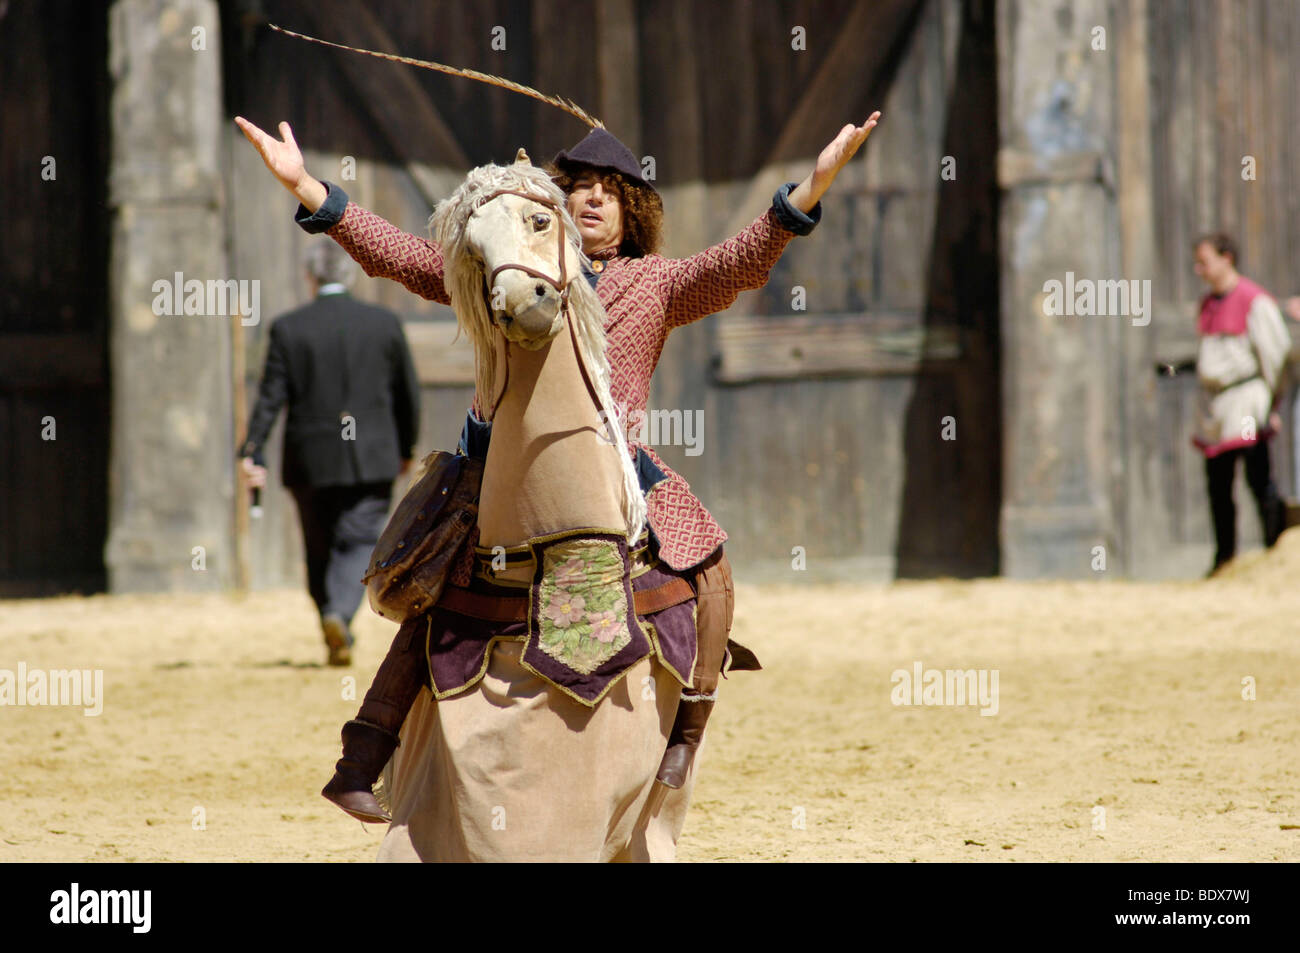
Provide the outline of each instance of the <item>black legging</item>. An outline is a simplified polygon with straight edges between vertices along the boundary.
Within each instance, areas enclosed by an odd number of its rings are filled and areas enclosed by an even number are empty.
[[[377,483],[313,488],[301,487],[291,488],[298,507],[305,545],[309,591],[321,615],[338,615],[349,626],[366,592],[361,580],[368,566],[373,549],[386,523],[392,484]]]
[[[1233,492],[1237,458],[1244,456],[1247,482],[1255,499],[1263,528],[1265,544],[1271,547],[1276,541],[1282,530],[1284,507],[1271,476],[1270,456],[1267,441],[1260,440],[1254,446],[1226,451],[1214,457],[1206,459],[1206,473],[1217,548],[1215,559],[1215,567],[1234,557],[1236,542],[1236,510]]]

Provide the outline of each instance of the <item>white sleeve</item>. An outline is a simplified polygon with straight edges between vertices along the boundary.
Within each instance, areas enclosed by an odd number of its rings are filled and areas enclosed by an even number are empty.
[[[1260,372],[1271,392],[1276,390],[1281,373],[1287,362],[1291,347],[1291,339],[1276,302],[1266,294],[1258,294],[1252,302],[1247,318],[1248,335],[1259,362]]]

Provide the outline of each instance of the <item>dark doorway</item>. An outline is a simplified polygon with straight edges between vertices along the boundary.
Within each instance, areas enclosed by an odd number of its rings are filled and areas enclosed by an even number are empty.
[[[0,286],[0,596],[99,591],[105,587],[104,544],[106,539],[109,402],[107,363],[109,223],[107,197],[108,130],[107,15],[101,6],[68,0],[21,0],[0,6],[0,160],[0,191],[5,203],[5,228],[0,230],[0,256],[5,274]]]
[[[996,575],[1000,564],[999,526],[1002,446],[999,322],[998,194],[996,171],[998,141],[995,0],[966,0],[944,138],[944,154],[955,159],[955,177],[941,180],[936,207],[924,320],[926,328],[957,325],[963,347],[960,360],[921,365],[906,416],[904,489],[897,540],[897,576],[904,577]]]

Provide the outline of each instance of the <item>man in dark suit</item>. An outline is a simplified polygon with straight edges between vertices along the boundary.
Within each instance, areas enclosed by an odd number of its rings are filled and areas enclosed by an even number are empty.
[[[309,246],[305,262],[315,301],[280,317],[271,327],[266,365],[241,455],[250,486],[261,487],[267,482],[262,449],[281,406],[288,404],[283,456],[283,481],[297,502],[305,543],[309,591],[318,608],[330,665],[350,665],[353,639],[349,627],[365,592],[360,581],[386,520],[394,478],[408,471],[418,430],[419,386],[400,320],[390,311],[356,301],[346,292],[356,266],[336,243],[322,239]]]

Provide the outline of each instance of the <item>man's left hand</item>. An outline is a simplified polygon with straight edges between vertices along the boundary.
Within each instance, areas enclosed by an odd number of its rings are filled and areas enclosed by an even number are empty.
[[[862,126],[845,125],[833,141],[826,146],[818,158],[814,172],[814,179],[823,179],[828,186],[866,140],[872,130],[877,124],[881,114],[876,110]]]
[[[817,160],[814,170],[789,196],[789,202],[806,213],[810,213],[842,169],[855,154],[878,123],[881,113],[875,110],[862,126],[846,124],[837,135],[822,151]]]

